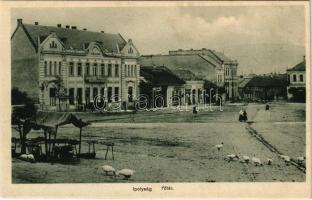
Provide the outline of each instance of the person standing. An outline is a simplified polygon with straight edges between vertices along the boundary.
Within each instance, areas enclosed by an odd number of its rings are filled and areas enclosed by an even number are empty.
[[[246,110],[244,110],[243,113],[243,120],[245,123],[248,119]]]

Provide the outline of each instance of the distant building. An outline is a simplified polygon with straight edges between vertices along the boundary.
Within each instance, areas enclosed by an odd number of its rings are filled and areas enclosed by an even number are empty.
[[[208,49],[204,49],[196,50],[191,49],[189,50],[183,50],[169,51],[169,55],[145,55],[140,57],[139,61],[141,65],[150,66],[156,65],[159,66],[165,66],[174,71],[178,69],[188,70],[195,74],[198,77],[204,80],[210,81],[219,87],[224,87],[227,99],[236,99],[238,95],[237,84],[237,72],[238,62],[229,58],[222,53]]]
[[[173,73],[167,68],[163,66],[142,66],[140,69],[141,76],[140,91],[141,96],[145,96],[148,103],[148,107],[167,107],[170,103],[174,101],[179,101],[174,105],[183,104],[184,102],[184,86],[186,82],[181,79]],[[171,98],[175,96],[179,97],[176,100]],[[138,101],[142,101],[145,99],[141,99]]]
[[[24,24],[21,19],[17,19],[17,27],[11,38],[12,72],[12,87],[16,87],[20,90],[28,93],[28,95],[40,103],[43,109],[50,109],[54,110],[59,107],[56,105],[60,102],[59,109],[74,109],[79,105],[83,106],[87,104],[92,103],[95,97],[100,94],[104,96],[107,105],[114,102],[120,102],[132,103],[134,95],[139,96],[139,77],[140,67],[137,60],[140,55],[138,51],[131,40],[126,41],[120,34],[112,34],[108,33],[87,31],[86,29],[78,30],[76,26],[72,26],[66,25],[64,28],[60,23],[56,27],[39,25],[36,21],[34,25],[30,24]],[[60,91],[55,80],[61,80],[63,85]]]
[[[246,79],[246,82],[241,82],[240,89],[241,96],[243,100],[250,101],[261,101],[263,100],[268,101],[282,99],[286,99],[287,94],[286,89],[287,83],[287,79],[285,74],[270,74],[268,75],[261,75],[255,76],[250,79]]]
[[[177,69],[179,70],[173,70],[172,72],[185,82],[184,86],[184,94],[185,96],[184,103],[186,103],[189,105],[197,104],[201,104],[205,102],[203,102],[204,88],[204,81],[196,76],[196,75],[189,70]]]
[[[292,101],[305,102],[306,96],[306,79],[305,75],[306,65],[305,57],[304,57],[303,61],[299,63],[295,66],[291,68],[286,70],[288,83],[287,90],[287,95],[288,99]]]
[[[244,89],[249,81],[255,76],[257,75],[254,74],[249,74],[241,77],[239,77],[238,82],[238,98],[241,100],[246,99],[250,99],[252,98],[251,94],[247,93],[244,93]]]

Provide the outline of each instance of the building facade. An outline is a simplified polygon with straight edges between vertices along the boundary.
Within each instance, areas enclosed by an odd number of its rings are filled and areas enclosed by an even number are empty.
[[[101,107],[107,108],[112,104],[123,104],[132,103],[135,96],[139,96],[139,79],[140,67],[137,60],[140,55],[133,43],[131,39],[125,41],[120,34],[112,34],[101,32],[92,32],[85,29],[79,31],[76,26],[68,26],[62,27],[60,24],[55,27],[49,26],[42,26],[36,23],[34,25],[24,24],[20,18],[16,29],[11,38],[12,52],[12,85],[30,94],[33,99],[38,100],[43,109],[56,109],[63,110],[83,108],[90,104],[101,102]],[[22,85],[27,81],[28,88]],[[28,52],[22,51],[28,48]],[[101,98],[95,98],[101,94]]]
[[[225,95],[227,100],[236,100],[238,97],[238,75],[237,77],[238,62],[229,58],[222,53],[217,51],[212,50],[203,48],[204,49],[197,49],[183,50],[181,49],[173,51],[169,51],[169,55],[145,55],[140,58],[140,65],[153,65],[166,66],[171,70],[175,70],[180,69],[189,70],[201,79],[209,81],[220,87],[224,87]]]
[[[204,81],[196,76],[196,75],[189,70],[185,70],[180,69],[171,71],[186,83],[183,86],[183,91],[182,89],[181,93],[183,96],[181,103],[181,105],[186,105],[184,104],[190,105],[199,104],[203,104],[204,102],[204,91],[205,93],[204,86]]]
[[[286,74],[268,74],[264,75],[253,75],[247,79],[245,79],[246,81],[245,83],[244,80],[240,86],[241,100],[250,101],[266,101],[279,100],[286,99],[286,95],[287,95],[286,91],[287,81]]]
[[[305,57],[303,57],[303,61],[299,63],[295,66],[291,68],[286,70],[287,76],[288,85],[287,88],[287,94],[288,100],[292,101],[305,102],[306,94],[306,77],[305,72],[306,64]]]
[[[181,79],[165,66],[141,66],[141,74],[142,80],[140,84],[140,94],[142,95],[142,99],[139,101],[147,101],[147,107],[152,108],[158,107],[159,108],[164,107],[175,106],[184,104],[185,100],[185,87],[186,82]]]

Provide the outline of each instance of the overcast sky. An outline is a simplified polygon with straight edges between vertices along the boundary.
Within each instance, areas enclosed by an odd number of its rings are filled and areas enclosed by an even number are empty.
[[[76,25],[79,29],[86,28],[93,31],[102,31],[122,34],[125,39],[132,38],[134,42],[141,54],[151,54],[166,53],[170,50],[178,49],[201,48],[209,48],[223,51],[225,47],[230,45],[253,44],[288,44],[300,46],[304,46],[304,6],[243,6],[221,7],[210,7],[175,7],[107,8],[53,8],[41,9],[27,8],[13,10],[11,22],[12,24],[12,31],[16,26],[16,18],[23,18],[24,23],[32,23],[36,21],[43,25],[49,25],[56,26],[59,22],[63,25]]]

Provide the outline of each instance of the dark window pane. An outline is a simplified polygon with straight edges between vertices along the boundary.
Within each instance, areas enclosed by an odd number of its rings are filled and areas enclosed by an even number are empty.
[[[114,92],[115,101],[118,101],[119,100],[118,96],[119,98],[119,87],[115,87]]]
[[[44,64],[44,76],[47,76],[47,61],[45,61]]]
[[[86,71],[85,73],[88,77],[90,74],[90,64],[88,63],[86,63]]]
[[[80,63],[78,63],[77,70],[77,76],[82,76],[82,64]]]
[[[59,62],[59,75],[62,75],[62,62]]]
[[[96,76],[97,76],[97,63],[94,63],[93,68],[93,75]]]
[[[112,75],[112,65],[110,64],[108,64],[108,76],[111,77]]]
[[[86,88],[85,91],[85,97],[86,103],[89,103],[90,101],[90,88]]]
[[[82,88],[77,88],[77,96],[76,97],[78,104],[82,104]]]
[[[55,60],[54,65],[54,75],[57,75],[57,62]]]
[[[74,64],[75,63],[71,62],[69,64],[69,75],[72,76],[74,75]]]
[[[119,65],[117,63],[115,66],[115,76],[119,76]]]
[[[69,101],[70,105],[74,105],[74,88],[70,88],[69,91]]]
[[[112,87],[108,87],[107,94],[108,102],[112,102]]]
[[[56,104],[56,88],[50,88],[49,92],[50,104],[51,106],[55,106]]]
[[[133,102],[133,89],[134,88],[130,87],[128,89],[128,100],[129,102]]]
[[[103,64],[101,64],[101,76],[104,76],[105,74],[105,65]]]
[[[52,73],[52,61],[50,61],[49,64],[49,74],[51,77]]]

